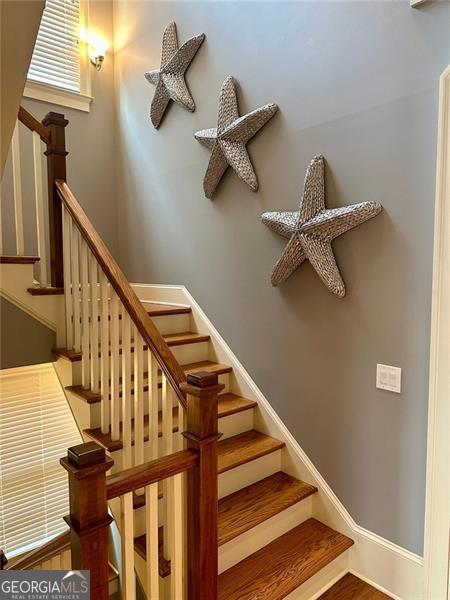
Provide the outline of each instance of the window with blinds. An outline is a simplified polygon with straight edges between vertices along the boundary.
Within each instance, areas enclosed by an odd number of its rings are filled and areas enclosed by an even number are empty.
[[[47,0],[39,30],[28,74],[28,79],[71,91],[80,92],[80,55],[79,46],[80,24],[80,11],[79,0]]]
[[[67,448],[82,442],[81,438],[52,364],[0,370],[0,546],[9,558],[41,545],[67,528],[62,518],[69,513],[67,472],[59,465],[59,459],[67,454]]]

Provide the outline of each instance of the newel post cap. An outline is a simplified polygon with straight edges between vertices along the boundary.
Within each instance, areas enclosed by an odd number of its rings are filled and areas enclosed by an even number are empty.
[[[43,118],[42,123],[45,126],[56,125],[61,127],[65,127],[68,125],[69,121],[65,118],[64,114],[51,111]]]
[[[216,373],[212,373],[205,371],[201,371],[193,373],[187,375],[187,382],[180,384],[180,389],[185,393],[192,396],[201,397],[205,397],[218,394],[224,389],[224,385],[218,383],[218,376]]]
[[[60,459],[60,464],[70,473],[75,476],[76,479],[80,479],[105,472],[113,466],[114,461],[106,456],[104,448],[94,442],[89,442],[68,448],[67,457]]]

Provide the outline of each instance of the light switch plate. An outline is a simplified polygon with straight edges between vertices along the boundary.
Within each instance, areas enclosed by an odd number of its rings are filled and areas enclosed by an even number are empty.
[[[382,364],[377,364],[376,379],[376,387],[380,389],[397,393],[401,393],[401,368]]]

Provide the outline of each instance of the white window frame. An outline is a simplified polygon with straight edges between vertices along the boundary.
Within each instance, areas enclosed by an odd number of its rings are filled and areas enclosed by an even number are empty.
[[[65,90],[59,87],[48,84],[27,79],[23,95],[24,97],[38,100],[45,102],[86,112],[90,112],[90,106],[93,100],[91,88],[91,67],[88,52],[88,43],[80,42],[80,92]],[[89,31],[90,22],[89,13],[89,0],[79,0],[80,12],[80,26],[83,31]]]

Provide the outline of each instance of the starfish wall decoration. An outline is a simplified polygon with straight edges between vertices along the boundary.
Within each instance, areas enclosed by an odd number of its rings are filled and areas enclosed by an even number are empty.
[[[267,212],[262,215],[262,221],[275,232],[290,239],[271,276],[271,281],[274,286],[281,284],[306,260],[310,262],[328,289],[339,297],[345,297],[345,287],[334,256],[331,243],[335,238],[380,213],[383,207],[378,203],[371,201],[333,209],[325,209],[324,160],[323,156],[316,156],[309,164],[305,178],[304,189],[298,212]]]
[[[190,112],[194,112],[195,104],[185,82],[185,73],[187,69],[205,38],[205,34],[198,35],[189,39],[179,48],[177,36],[176,24],[172,21],[165,29],[163,36],[160,68],[145,73],[145,78],[157,87],[151,104],[150,117],[155,128],[159,127],[170,100],[175,102]]]
[[[212,128],[199,131],[195,133],[195,138],[202,144],[212,151],[210,159],[203,183],[204,191],[207,198],[211,198],[227,168],[231,166],[242,180],[248,184],[253,191],[258,190],[258,181],[246,147],[249,140],[271,119],[278,109],[277,105],[272,103],[262,106],[243,116],[239,116],[236,93],[235,82],[231,75],[224,82],[221,89],[219,100],[218,128]]]

